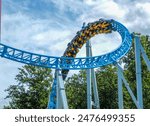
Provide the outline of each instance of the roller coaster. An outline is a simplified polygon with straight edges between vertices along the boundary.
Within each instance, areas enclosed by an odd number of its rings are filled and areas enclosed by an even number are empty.
[[[67,47],[62,56],[63,57],[48,56],[25,51],[8,46],[4,44],[0,43],[0,56],[7,59],[26,64],[42,67],[48,68],[55,69],[55,75],[52,87],[49,98],[48,105],[48,109],[53,109],[57,108],[58,109],[62,108],[67,109],[68,107],[67,99],[64,86],[64,82],[68,74],[69,70],[73,70],[86,69],[87,73],[87,109],[96,108],[100,108],[100,103],[97,88],[97,84],[94,69],[95,68],[111,64],[115,64],[118,69],[118,104],[119,108],[123,108],[123,94],[122,89],[123,81],[137,108],[143,108],[142,88],[141,73],[140,56],[141,53],[150,71],[150,62],[140,42],[140,35],[131,34],[125,26],[118,22],[112,19],[110,20],[100,19],[94,22],[86,24],[84,22],[82,29],[76,33],[76,36],[68,43]],[[90,38],[91,38],[98,34],[109,34],[113,32],[118,32],[122,39],[121,45],[116,49],[111,52],[98,56],[92,56],[92,51],[91,47]],[[133,38],[135,41],[135,51],[136,63],[137,91],[137,100],[134,95],[123,75],[123,70],[118,63],[119,59],[126,55],[126,54],[131,48]],[[86,57],[80,58],[76,58],[77,53],[78,53],[84,44],[86,44]],[[92,104],[92,87],[94,91],[94,104]]]

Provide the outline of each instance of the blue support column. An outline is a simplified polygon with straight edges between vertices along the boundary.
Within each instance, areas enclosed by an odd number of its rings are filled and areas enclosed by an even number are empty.
[[[61,71],[60,70],[56,70],[57,74],[57,104],[56,102],[57,109],[68,109],[68,104],[67,100],[66,95],[64,84],[62,77]]]
[[[59,77],[59,70],[56,70],[56,76],[57,80],[56,93],[57,91],[56,98],[56,109],[62,109],[63,107],[61,98],[60,93],[59,79],[58,75]]]
[[[100,104],[98,92],[97,84],[96,77],[94,69],[91,69],[91,74],[93,87],[94,97],[94,104],[95,108],[99,109],[100,108]]]
[[[138,35],[134,35],[135,45],[135,55],[136,69],[136,78],[137,92],[137,98],[139,105],[142,110],[143,106],[143,96],[142,93],[143,95],[142,90],[142,85],[141,70],[141,58],[140,60],[141,56],[140,53],[141,55],[140,48],[140,36]]]
[[[123,109],[124,108],[123,105],[123,86],[121,74],[122,70],[118,64],[117,65],[118,79],[118,105],[119,109]]]
[[[142,47],[141,43],[139,43],[140,45],[141,53],[144,60],[147,66],[149,71],[150,71],[150,59],[149,61],[147,54],[146,56],[146,52],[145,52],[143,47]]]
[[[122,85],[119,85],[120,84],[124,83],[126,88],[132,99],[138,109],[140,108],[139,102],[138,102],[131,89],[125,78],[123,74],[123,70],[119,64],[117,64],[118,72],[118,80],[119,78],[118,82],[118,90],[119,104],[119,109],[123,109],[123,98]]]
[[[91,79],[93,86],[94,100],[94,104],[95,108],[99,109],[100,107],[100,102],[98,92],[97,84],[96,77],[94,69],[95,68],[91,69]],[[90,46],[90,55],[92,58],[92,46]]]
[[[91,69],[87,69],[86,71],[87,75],[86,78],[87,76],[87,107],[88,109],[92,109],[92,92],[91,87],[92,89],[91,84]],[[91,46],[90,41],[87,41],[86,44],[86,56],[89,57],[90,57],[90,48]]]
[[[57,86],[56,88],[57,84],[56,71],[54,77],[54,78],[51,91],[49,97],[48,104],[47,108],[50,109],[55,109],[56,107],[56,99],[55,99],[57,95],[56,93],[57,91],[56,92],[57,88]]]

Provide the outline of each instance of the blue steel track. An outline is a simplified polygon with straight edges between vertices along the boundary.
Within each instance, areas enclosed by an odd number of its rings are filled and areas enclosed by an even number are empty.
[[[128,30],[125,26],[118,22],[114,20],[107,20],[111,25],[111,30],[119,33],[122,39],[121,45],[116,49],[113,51],[103,55],[91,57],[87,57],[81,58],[70,57],[68,51],[69,49],[67,48],[64,54],[66,54],[61,57],[49,56],[43,55],[25,51],[8,46],[4,44],[0,43],[0,56],[7,59],[22,63],[36,66],[49,68],[62,70],[62,73],[63,81],[68,73],[69,70],[71,70],[86,69],[95,68],[103,66],[114,63],[125,55],[129,50],[131,46],[132,42],[132,37]],[[54,80],[51,93],[50,95],[50,99],[48,104],[48,108],[56,108],[56,85],[57,83],[56,78],[55,76]]]
[[[8,46],[4,44],[0,43],[0,56],[4,58],[19,62],[36,66],[45,67],[55,69],[68,69],[72,70],[83,69],[96,68],[102,66],[103,66],[114,63],[115,62],[121,58],[128,52],[130,48],[132,43],[132,39],[131,35],[125,26],[118,22],[113,20],[111,24],[112,24],[112,30],[115,31],[116,31],[121,35],[122,41],[121,45],[115,50],[106,54],[98,56],[81,58],[65,57],[59,57],[49,56],[37,54],[30,52],[25,51]]]

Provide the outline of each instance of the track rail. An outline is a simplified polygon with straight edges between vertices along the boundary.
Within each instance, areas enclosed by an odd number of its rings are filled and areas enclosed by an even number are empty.
[[[132,39],[131,35],[127,29],[123,25],[116,21],[112,20],[110,20],[112,30],[115,31],[119,32],[122,38],[122,43],[120,47],[113,51],[103,55],[91,57],[77,58],[71,57],[72,55],[70,57],[68,56],[70,52],[67,50],[70,50],[70,48],[67,49],[62,57],[58,57],[42,55],[34,53],[21,50],[5,45],[1,43],[0,44],[0,56],[8,59],[26,64],[34,65],[37,66],[50,68],[55,69],[68,69],[66,70],[73,69],[71,70],[80,69],[85,69],[94,68],[110,64],[118,60],[126,54],[129,50],[132,43]]]

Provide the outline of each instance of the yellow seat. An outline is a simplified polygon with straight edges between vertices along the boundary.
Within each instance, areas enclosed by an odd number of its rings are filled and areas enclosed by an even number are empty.
[[[102,23],[101,27],[104,28],[110,25],[108,24],[110,23],[104,23],[106,22]]]
[[[86,30],[85,33],[88,34],[89,34],[89,30]]]
[[[78,44],[75,40],[73,43],[74,46],[77,46]]]
[[[112,31],[109,29],[104,31],[106,33],[110,33]]]
[[[78,40],[81,41],[82,39],[80,36]]]
[[[71,56],[71,53],[69,52],[66,54],[69,56]]]
[[[85,33],[82,32],[81,35],[83,38],[85,35]]]
[[[78,47],[80,48],[84,45],[81,44],[79,44]]]
[[[74,51],[75,50],[72,46],[71,50]]]

